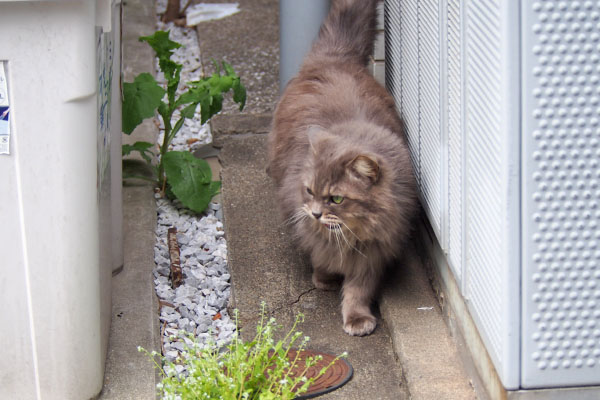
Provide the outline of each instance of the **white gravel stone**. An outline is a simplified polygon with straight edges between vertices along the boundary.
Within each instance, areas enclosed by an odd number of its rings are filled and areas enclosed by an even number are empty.
[[[166,352],[165,357],[166,357],[168,361],[173,362],[176,360],[179,355],[178,351],[176,350],[171,350]]]
[[[178,313],[174,313],[172,314],[162,315],[158,318],[163,322],[172,323],[172,322],[179,321],[181,317],[180,316]]]
[[[201,281],[206,278],[206,275],[203,269],[199,268],[193,268],[195,269],[191,269],[190,271],[193,277],[196,278],[199,282],[203,282]]]

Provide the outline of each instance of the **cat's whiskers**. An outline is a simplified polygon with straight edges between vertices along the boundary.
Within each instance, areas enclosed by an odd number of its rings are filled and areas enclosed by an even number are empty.
[[[349,244],[342,231],[341,221],[336,217],[327,217],[321,222],[321,226],[328,231],[328,242],[333,244],[338,249],[340,256],[340,268],[342,267],[344,260],[344,255],[346,252],[344,244],[349,245]],[[333,231],[333,237],[335,240],[335,244],[331,239],[332,233]]]
[[[342,221],[339,222],[353,235],[357,242],[361,242],[360,238],[349,228],[347,224],[346,224]]]
[[[337,219],[336,228],[332,229],[337,237],[341,238],[340,244],[346,244],[345,248],[351,249],[362,255],[363,257],[367,257],[361,252],[360,252],[344,233],[344,227],[356,237],[356,242],[360,242],[356,236],[347,226],[343,221]],[[342,242],[343,239],[343,243]]]
[[[299,208],[296,212],[289,217],[289,218],[282,222],[282,226],[288,226],[296,224],[302,220],[308,217],[304,208]]]
[[[335,240],[340,254],[340,263],[344,262],[343,261],[343,253],[342,244],[339,238],[338,231],[338,229],[333,229],[335,230],[330,230],[330,232],[333,231]]]
[[[341,236],[345,242],[348,246],[348,247],[352,249],[364,257],[367,258],[363,253],[359,250],[351,243],[349,241],[346,237],[343,232],[343,229],[339,229]],[[345,226],[346,226],[343,222],[341,223]],[[351,232],[350,229],[349,231]]]

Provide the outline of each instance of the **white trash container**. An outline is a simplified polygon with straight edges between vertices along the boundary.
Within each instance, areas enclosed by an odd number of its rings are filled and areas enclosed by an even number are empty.
[[[0,0],[0,117],[0,195],[0,302],[2,306],[0,374],[0,397],[8,399],[86,399],[95,397],[102,389],[110,320],[110,273],[122,264],[120,189],[120,156],[111,162],[111,146],[113,155],[120,149],[120,5],[118,0],[12,1]]]

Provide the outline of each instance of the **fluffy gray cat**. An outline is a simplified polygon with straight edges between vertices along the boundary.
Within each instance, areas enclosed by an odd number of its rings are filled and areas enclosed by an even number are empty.
[[[349,335],[369,335],[377,325],[371,309],[385,266],[401,254],[411,229],[411,222],[418,209],[415,181],[401,121],[396,111],[393,99],[368,71],[367,64],[373,50],[378,0],[333,0],[330,11],[310,52],[306,57],[300,72],[287,86],[277,106],[269,139],[269,174],[275,182],[282,213],[291,226],[301,248],[310,254],[313,268],[312,282],[318,289],[333,290],[342,282],[342,304],[343,328]]]

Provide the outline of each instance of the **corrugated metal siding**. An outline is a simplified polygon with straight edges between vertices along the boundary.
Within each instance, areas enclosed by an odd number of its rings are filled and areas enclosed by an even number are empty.
[[[401,27],[400,0],[387,0],[384,5],[385,9],[384,15],[385,33],[385,85],[389,92],[394,96],[398,110],[402,110],[401,74],[402,70],[401,57]]]
[[[419,40],[419,55],[418,59],[419,81],[420,151],[419,159],[420,163],[420,181],[424,207],[429,217],[430,223],[436,232],[442,232],[442,184],[441,180],[442,154],[442,137],[440,101],[441,97],[440,86],[440,56],[441,58],[439,18],[440,20],[439,0],[425,0],[419,2],[418,12]]]
[[[423,203],[433,229],[465,296],[469,308],[505,385],[513,388],[518,386],[519,368],[512,368],[512,363],[518,362],[519,346],[518,340],[519,314],[509,309],[518,299],[518,286],[511,286],[508,277],[520,268],[513,262],[514,250],[509,252],[510,230],[519,228],[511,214],[509,192],[518,200],[518,185],[507,181],[507,172],[520,154],[510,151],[507,136],[517,132],[508,129],[505,120],[510,113],[506,85],[513,84],[505,74],[507,51],[502,12],[507,10],[500,1],[451,0],[445,3],[432,0],[387,1],[387,44],[391,57],[387,62],[401,65],[400,70],[394,65],[388,66],[387,83],[400,105],[400,110],[405,121]],[[401,48],[399,61],[397,48]]]
[[[466,241],[467,275],[466,288],[470,306],[480,324],[480,330],[488,343],[488,351],[494,360],[501,360],[503,341],[501,336],[506,324],[502,319],[502,282],[499,272],[503,269],[502,236],[503,195],[502,191],[502,135],[500,119],[502,114],[501,67],[500,1],[469,1],[466,8],[465,41],[466,85],[465,108],[465,127],[467,135],[466,182],[467,208]]]
[[[400,0],[400,30],[402,39],[400,43],[401,55],[401,71],[400,75],[401,83],[401,99],[400,103],[401,107],[401,113],[407,129],[407,134],[417,181],[421,183],[421,164],[420,135],[419,82],[419,70],[417,61],[419,57],[418,3],[405,1]],[[406,60],[414,60],[410,63]]]
[[[447,47],[446,71],[447,77],[447,102],[448,162],[447,168],[448,172],[448,255],[450,264],[458,283],[462,286],[463,278],[463,204],[463,176],[464,144],[462,114],[462,61],[461,14],[460,0],[449,0],[447,7],[447,35],[446,39]]]

